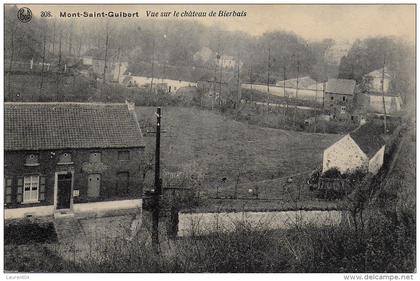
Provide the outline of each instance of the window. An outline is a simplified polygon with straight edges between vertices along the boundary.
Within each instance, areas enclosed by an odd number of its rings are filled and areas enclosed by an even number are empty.
[[[25,176],[24,179],[23,199],[23,203],[29,203],[38,202],[39,182],[39,176]]]
[[[101,162],[101,153],[99,152],[91,152],[89,158],[89,162],[93,163],[97,163]]]
[[[334,100],[334,98],[335,97],[331,96],[331,100]]]
[[[37,154],[30,154],[26,156],[25,162],[25,166],[38,166],[39,164],[39,155]]]
[[[130,159],[130,155],[129,151],[119,151],[118,154],[118,160],[122,161],[126,161]]]
[[[11,177],[7,177],[4,179],[5,193],[5,203],[7,204],[12,203],[12,179]]]
[[[96,198],[100,196],[101,180],[101,174],[89,174],[88,177],[88,194],[87,194],[89,198]]]
[[[72,157],[71,153],[65,152],[67,153],[63,153],[59,156],[59,160],[58,164],[70,164],[74,163],[72,161]]]
[[[343,101],[346,101],[346,97],[344,95],[343,97]]]
[[[346,106],[341,106],[341,112],[343,115],[346,111]]]
[[[118,195],[125,194],[127,194],[129,190],[129,173],[127,172],[118,172],[117,175],[117,191]]]

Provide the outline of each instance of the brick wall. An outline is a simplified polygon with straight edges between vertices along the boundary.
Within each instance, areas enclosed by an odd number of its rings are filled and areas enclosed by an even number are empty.
[[[79,196],[73,196],[73,203],[91,202],[137,198],[141,198],[143,181],[142,174],[143,148],[132,148],[130,149],[90,149],[68,150],[28,151],[6,151],[4,155],[5,164],[4,173],[5,180],[7,179],[12,180],[12,191],[11,198],[12,202],[5,205],[6,208],[13,208],[50,205],[54,205],[54,189],[55,173],[65,171],[73,171],[73,190],[78,190]],[[25,204],[17,202],[17,186],[18,180],[29,175],[37,175],[45,177],[45,199],[37,203]],[[88,178],[89,174],[101,174],[100,192],[99,197],[91,198],[87,197],[88,185]],[[129,177],[127,189],[121,190],[117,190],[117,172],[128,172]],[[39,155],[39,166],[25,166],[25,159],[27,155],[33,153]],[[65,152],[71,153],[73,163],[63,165],[59,164],[59,156]],[[101,152],[101,163],[93,163],[89,160],[91,152]],[[118,160],[118,151],[129,151],[130,156],[130,160]]]

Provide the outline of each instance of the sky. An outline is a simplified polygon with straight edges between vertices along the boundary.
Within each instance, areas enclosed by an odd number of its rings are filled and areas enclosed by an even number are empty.
[[[57,19],[60,11],[72,12],[79,11],[99,12],[106,11],[124,11],[139,12],[140,18],[147,18],[146,11],[171,11],[172,15],[166,19],[195,20],[206,25],[218,25],[229,30],[238,30],[254,35],[260,35],[265,32],[279,30],[291,31],[308,40],[319,40],[330,38],[340,41],[346,41],[351,42],[358,38],[361,39],[376,36],[398,36],[410,42],[415,43],[415,5],[290,5],[277,5],[273,4],[261,5],[244,5],[240,4],[234,5],[166,5],[58,5],[24,5],[32,10],[34,15],[39,16],[41,11],[52,11],[53,17]],[[240,17],[226,17],[182,18],[173,16],[173,11],[177,11],[181,14],[184,11],[208,12],[213,11],[219,12],[220,10],[229,11],[246,12],[246,16]],[[159,17],[152,20],[163,20]],[[116,19],[110,19],[111,22]]]

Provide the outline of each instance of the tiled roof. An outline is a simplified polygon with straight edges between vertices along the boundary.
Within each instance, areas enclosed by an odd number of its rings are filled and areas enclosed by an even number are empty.
[[[128,108],[127,104],[70,103],[5,103],[4,110],[4,150],[37,150],[83,148],[113,148],[140,147],[144,146],[141,130],[135,116]]]
[[[340,94],[349,95],[353,95],[354,93],[356,82],[355,80],[345,79],[328,79],[328,80],[325,91],[329,93]]]
[[[355,141],[362,151],[370,158],[374,156],[381,147],[385,144],[384,140],[381,135],[383,132],[383,128],[382,123],[373,122],[369,122],[361,126],[352,132],[350,134],[351,138]]]

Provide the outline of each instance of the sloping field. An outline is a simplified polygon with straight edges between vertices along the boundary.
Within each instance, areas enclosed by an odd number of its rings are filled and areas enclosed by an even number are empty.
[[[205,182],[214,184],[221,183],[226,186],[236,183],[239,175],[239,182],[243,183],[283,177],[311,170],[322,164],[322,151],[341,137],[339,135],[325,134],[313,134],[275,129],[264,128],[235,121],[218,113],[193,108],[165,107],[161,109],[163,113],[162,129],[166,131],[162,136],[161,146],[162,166],[164,171],[177,171],[194,168],[204,172]],[[145,137],[148,153],[154,153],[155,139],[154,135],[147,134],[146,130],[154,131],[156,117],[154,113],[156,109],[152,107],[137,107],[136,109]]]

